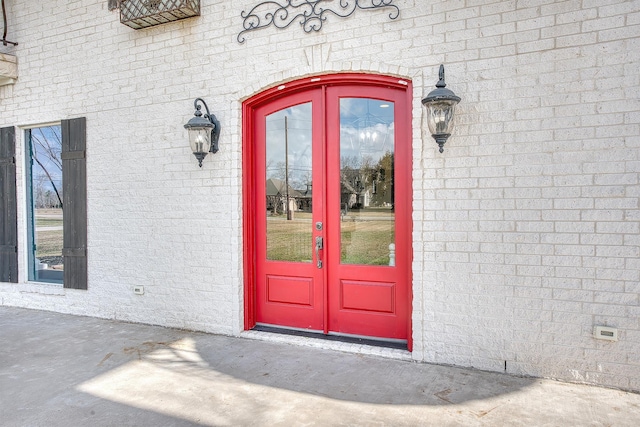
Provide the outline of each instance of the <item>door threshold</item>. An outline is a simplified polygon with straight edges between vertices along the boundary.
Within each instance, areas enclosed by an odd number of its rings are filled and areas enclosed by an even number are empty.
[[[397,350],[408,350],[406,341],[402,340],[389,340],[381,338],[364,337],[344,334],[331,333],[327,335],[320,331],[314,331],[274,326],[262,324],[258,324],[251,330],[259,332],[263,332],[309,338],[334,342],[363,345],[375,347],[387,348]]]

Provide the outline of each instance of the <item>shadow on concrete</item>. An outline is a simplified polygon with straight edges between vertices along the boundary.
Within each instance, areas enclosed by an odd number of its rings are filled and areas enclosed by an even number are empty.
[[[108,400],[79,391],[77,387],[93,377],[108,375],[109,371],[137,359],[137,355],[126,349],[136,346],[139,339],[153,339],[158,334],[154,329],[84,317],[71,316],[39,311],[5,307],[0,307],[0,426],[80,426],[111,425],[115,426],[168,425],[200,425],[194,422],[163,413]],[[173,332],[169,330],[157,329],[161,332]]]
[[[371,356],[341,353],[322,349],[236,339],[223,342],[205,340],[196,342],[198,351],[210,368],[238,379],[256,384],[347,401],[378,404],[411,405],[444,405],[472,400],[480,400],[511,392],[530,385],[534,380],[456,368],[380,358]]]
[[[621,392],[456,368],[385,359],[291,345],[220,336],[149,326],[5,307],[0,307],[0,417],[6,425],[354,425],[480,425],[489,422],[515,424],[542,425],[540,417],[566,416],[578,423],[584,407],[593,412],[595,393],[607,392],[605,398],[597,396],[599,404],[631,411],[640,416],[640,395],[620,402]]]

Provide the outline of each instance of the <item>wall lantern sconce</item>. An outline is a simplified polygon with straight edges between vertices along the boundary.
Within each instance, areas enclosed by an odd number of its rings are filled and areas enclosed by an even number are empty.
[[[432,90],[422,101],[427,110],[427,119],[429,129],[433,137],[439,146],[439,153],[445,151],[443,147],[453,130],[453,122],[456,104],[460,102],[461,98],[454,94],[454,92],[446,88],[444,66],[440,64],[439,75],[439,80],[436,85],[436,89]]]
[[[190,144],[194,155],[198,160],[200,168],[202,165],[202,161],[209,152],[214,153],[218,152],[218,143],[220,132],[220,124],[214,115],[210,114],[208,107],[204,100],[200,98],[196,98],[194,102],[195,111],[194,116],[184,126],[188,131]],[[203,117],[201,110],[202,106],[197,103],[200,102],[205,106],[206,113]]]

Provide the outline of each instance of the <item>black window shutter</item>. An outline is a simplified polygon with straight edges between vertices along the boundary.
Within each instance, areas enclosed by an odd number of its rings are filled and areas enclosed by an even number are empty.
[[[0,282],[7,282],[18,283],[17,233],[17,209],[16,186],[15,141],[15,131],[14,127],[6,127],[0,129]]]
[[[63,190],[63,228],[64,284],[64,288],[81,289],[87,289],[87,199],[86,176],[86,118],[83,117],[61,121],[62,132]]]

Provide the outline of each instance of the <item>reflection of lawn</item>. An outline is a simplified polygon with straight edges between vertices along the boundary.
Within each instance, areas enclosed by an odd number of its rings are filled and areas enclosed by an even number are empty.
[[[35,209],[36,236],[36,257],[41,259],[47,257],[62,257],[63,239],[63,221],[61,209]],[[42,230],[41,227],[54,227],[57,229],[49,230]]]
[[[63,232],[61,228],[60,230],[46,231],[37,231],[36,242],[36,257],[38,258],[54,256],[62,256],[63,238]]]
[[[38,208],[36,209],[35,210],[35,216],[38,217],[49,217],[62,219],[63,213],[62,209],[56,208]]]
[[[394,221],[367,220],[365,221],[343,221],[341,224],[342,243],[341,248],[341,262],[347,264],[384,265],[389,265],[389,244],[394,242]]]
[[[394,212],[388,207],[371,207],[367,208],[348,210],[345,214],[345,216],[350,217],[374,217],[390,219],[394,219]]]
[[[385,218],[375,218],[356,220],[346,220],[341,222],[341,262],[347,264],[384,265],[389,265],[389,244],[394,242],[394,221],[387,214]],[[269,260],[305,262],[311,262],[314,249],[312,231],[313,224],[310,217],[302,219],[296,212],[296,218],[291,221],[287,221],[284,216],[267,218],[267,256]]]
[[[287,221],[285,216],[271,217],[267,218],[267,256],[268,260],[307,262],[311,262],[312,258],[313,245],[312,240],[312,222],[310,216],[307,218],[299,218],[303,215],[296,214],[296,219]]]
[[[55,218],[45,218],[36,216],[36,227],[47,227],[62,226],[63,224],[62,218],[59,219]]]

